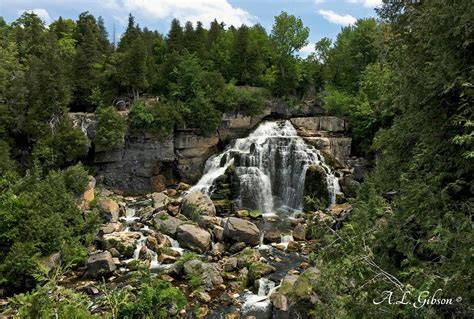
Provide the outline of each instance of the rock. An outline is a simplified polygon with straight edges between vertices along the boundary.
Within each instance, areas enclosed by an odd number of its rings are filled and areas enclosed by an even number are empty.
[[[246,248],[246,244],[243,242],[238,242],[233,244],[228,248],[229,253],[233,253],[231,254],[237,253],[241,251]]]
[[[272,229],[268,231],[265,231],[264,236],[264,241],[266,244],[271,243],[280,242],[281,238],[281,231],[277,229]]]
[[[279,293],[283,295],[288,295],[292,292],[295,282],[298,280],[299,276],[297,275],[286,275],[281,282],[280,287],[278,290]]]
[[[222,263],[222,268],[223,266],[224,271],[229,272],[231,272],[237,268],[237,258],[235,257],[230,257],[225,259],[224,259]]]
[[[299,251],[299,247],[300,248],[298,243],[294,241],[289,241],[286,249],[289,251],[294,251],[292,252]]]
[[[177,190],[173,189],[167,189],[166,192],[169,197],[175,197],[177,194]]]
[[[237,264],[239,268],[247,267],[253,263],[260,261],[261,255],[258,250],[253,249],[249,247],[247,247],[242,251],[238,254],[236,255],[237,259]]]
[[[82,201],[80,207],[81,210],[85,210],[89,209],[89,203],[93,201],[95,197],[95,192],[94,194],[95,189],[96,181],[94,177],[92,176],[88,176],[88,184],[84,193],[83,192]]]
[[[224,315],[224,319],[238,319],[240,318],[240,314],[238,313],[229,313]]]
[[[337,204],[332,206],[330,212],[331,216],[336,219],[349,212],[352,210],[352,205],[348,203],[344,203],[346,204]]]
[[[114,258],[119,257],[120,257],[120,252],[115,248],[113,247],[108,250]]]
[[[340,179],[339,182],[342,190],[346,197],[352,198],[356,196],[357,192],[360,187],[360,183],[354,179],[352,175],[347,175]]]
[[[312,267],[305,270],[298,278],[294,283],[292,291],[292,295],[296,300],[300,301],[309,302],[312,304],[316,304],[319,300],[313,289],[317,282],[320,276],[320,271],[313,267]]]
[[[288,301],[287,297],[283,295],[278,292],[274,293],[270,296],[270,299],[274,307],[277,309],[285,312],[288,311]]]
[[[119,207],[117,203],[113,200],[109,198],[101,198],[99,202],[99,206],[102,212],[102,214],[105,220],[112,223],[116,223],[118,221],[119,215]]]
[[[368,169],[367,166],[359,164],[355,164],[357,165],[354,165],[353,176],[354,180],[355,180],[362,183],[365,177],[368,173]]]
[[[225,252],[225,248],[224,244],[220,243],[215,243],[217,244],[212,245],[212,249],[211,254],[215,256],[219,256],[223,254]]]
[[[192,187],[188,184],[183,182],[180,182],[178,185],[177,190],[180,191],[186,191],[190,189]]]
[[[262,213],[260,211],[256,210],[253,210],[249,212],[249,217],[253,219],[258,219],[262,218]]]
[[[179,226],[183,224],[183,221],[177,218],[167,215],[169,214],[163,213],[159,213],[154,217],[153,222],[155,226],[156,229],[165,234],[173,237],[176,236],[177,230]]]
[[[310,267],[310,264],[306,262],[302,262],[299,267],[302,269],[306,269]]]
[[[213,232],[214,236],[217,241],[223,241],[224,239],[224,228],[220,226],[215,225],[213,228]]]
[[[152,257],[151,254],[148,249],[144,244],[140,249],[138,258],[141,260],[143,260],[150,261]]]
[[[207,292],[201,291],[197,293],[196,296],[199,301],[203,303],[209,303],[212,299],[210,295]]]
[[[169,204],[167,207],[167,211],[173,216],[174,216],[178,215],[180,210],[180,206],[176,205]]]
[[[250,245],[258,245],[260,240],[260,231],[254,223],[242,219],[231,217],[229,217],[225,225],[224,230],[224,237],[239,242],[244,242]]]
[[[259,279],[277,270],[276,269],[276,268],[272,266],[259,261],[258,261],[249,265],[249,277],[250,283],[253,283]]]
[[[153,200],[153,206],[157,211],[165,209],[169,202],[169,197],[165,194],[162,192],[158,193],[152,193],[151,196]]]
[[[206,305],[198,307],[196,311],[195,312],[196,318],[205,318],[209,312],[209,309]]]
[[[307,225],[305,224],[297,224],[293,230],[293,236],[295,240],[301,241],[305,241],[306,239]]]
[[[197,259],[193,259],[186,262],[183,266],[183,270],[186,275],[190,275],[197,276],[202,279],[203,284],[206,289],[211,289],[215,286],[223,284],[223,280],[220,274],[222,270],[220,268],[217,264],[213,263],[205,263],[202,261]]]
[[[209,196],[199,192],[193,192],[186,195],[183,199],[181,208],[182,214],[191,219],[195,221],[199,220],[200,216],[204,215],[209,216],[215,216],[216,214],[215,206]]]
[[[235,217],[242,218],[247,218],[249,215],[249,211],[247,210],[239,210],[237,211],[236,211],[235,215],[237,216]]]
[[[104,234],[109,234],[115,232],[120,231],[123,229],[123,225],[120,223],[108,223],[106,224],[100,228],[100,231]]]
[[[103,235],[103,242],[106,249],[116,248],[120,253],[120,254],[126,257],[132,257],[136,246],[136,241],[141,237],[139,232],[115,232],[114,233],[108,234]]]
[[[157,252],[163,247],[167,247],[171,246],[171,244],[167,237],[166,237],[160,233],[154,233],[156,234],[151,234],[147,236],[146,245],[147,247],[156,252]]]
[[[217,217],[205,216],[207,215],[203,215],[199,218],[199,222],[198,223],[200,227],[209,229],[212,228],[217,223],[216,218]]]
[[[86,272],[86,276],[92,278],[97,278],[109,275],[116,269],[116,265],[113,261],[113,258],[110,252],[105,251],[103,252],[95,253],[89,256],[86,263],[87,270]]]
[[[163,253],[159,255],[158,260],[160,263],[165,264],[172,264],[177,261],[177,258],[166,254],[164,254]]]
[[[58,252],[51,254],[41,259],[41,263],[46,267],[47,271],[48,274],[52,273],[53,269],[54,271],[60,263],[61,261],[61,253],[59,252]]]
[[[178,227],[177,235],[177,239],[182,246],[201,253],[209,251],[211,247],[211,237],[210,233],[203,229],[191,224],[184,224]]]

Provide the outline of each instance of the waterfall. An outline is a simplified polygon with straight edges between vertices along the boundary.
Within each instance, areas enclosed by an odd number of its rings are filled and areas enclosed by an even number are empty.
[[[225,172],[228,167],[234,164],[240,185],[240,195],[238,201],[239,207],[259,210],[264,214],[271,214],[282,208],[290,211],[301,210],[303,206],[303,195],[306,170],[311,165],[318,165],[323,167],[327,174],[327,183],[330,204],[335,202],[335,195],[339,190],[339,185],[332,171],[324,162],[323,156],[313,147],[306,144],[302,138],[298,136],[296,130],[289,121],[268,121],[259,125],[248,137],[234,140],[223,152],[208,159],[205,165],[204,174],[197,184],[191,188],[191,191],[199,191],[211,195],[214,181]]]

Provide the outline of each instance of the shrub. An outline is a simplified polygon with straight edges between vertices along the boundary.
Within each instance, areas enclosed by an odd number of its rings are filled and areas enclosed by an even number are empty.
[[[185,297],[180,290],[174,287],[168,282],[154,278],[148,277],[142,284],[139,292],[135,301],[131,303],[121,305],[118,312],[118,318],[126,318],[130,319],[135,318],[169,318],[177,315],[180,310],[184,308],[187,302]]]
[[[101,107],[96,110],[98,121],[98,126],[96,135],[95,139],[95,143],[96,151],[107,151],[119,148],[124,144],[127,125],[126,119],[112,106],[106,107]]]
[[[136,101],[132,107],[129,116],[130,125],[133,134],[145,133],[145,132],[165,135],[171,133],[176,125],[180,125],[182,122],[182,118],[175,105],[168,102],[154,102],[146,104],[142,101]]]

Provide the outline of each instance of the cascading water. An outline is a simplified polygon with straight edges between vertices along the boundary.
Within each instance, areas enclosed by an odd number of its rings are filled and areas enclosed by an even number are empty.
[[[306,144],[302,138],[298,136],[296,130],[289,121],[269,121],[261,124],[248,137],[236,140],[221,153],[212,157],[206,162],[204,174],[197,184],[190,191],[200,191],[209,195],[213,192],[213,184],[216,179],[223,174],[229,166],[234,165],[236,169],[235,172],[239,180],[239,206],[251,209],[258,209],[264,214],[271,214],[281,208],[292,211],[302,209],[305,179],[307,168],[311,165],[321,166],[325,170],[330,204],[334,203],[336,194],[339,190],[339,185],[331,169],[325,164],[322,156],[319,151]]]

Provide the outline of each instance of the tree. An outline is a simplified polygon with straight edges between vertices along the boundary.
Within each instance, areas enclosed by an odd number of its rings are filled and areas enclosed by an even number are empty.
[[[286,12],[282,12],[280,15],[275,17],[275,22],[272,29],[271,38],[275,46],[276,54],[276,63],[278,67],[278,75],[279,79],[276,81],[277,85],[275,89],[277,93],[282,95],[287,94],[294,90],[294,85],[291,84],[298,80],[298,67],[293,58],[294,52],[300,49],[304,46],[308,44],[309,28],[304,27],[302,20],[292,15],[288,15]]]
[[[167,37],[166,42],[168,49],[168,51],[175,51],[180,52],[184,47],[184,37],[183,30],[178,19],[172,19],[170,30]]]

